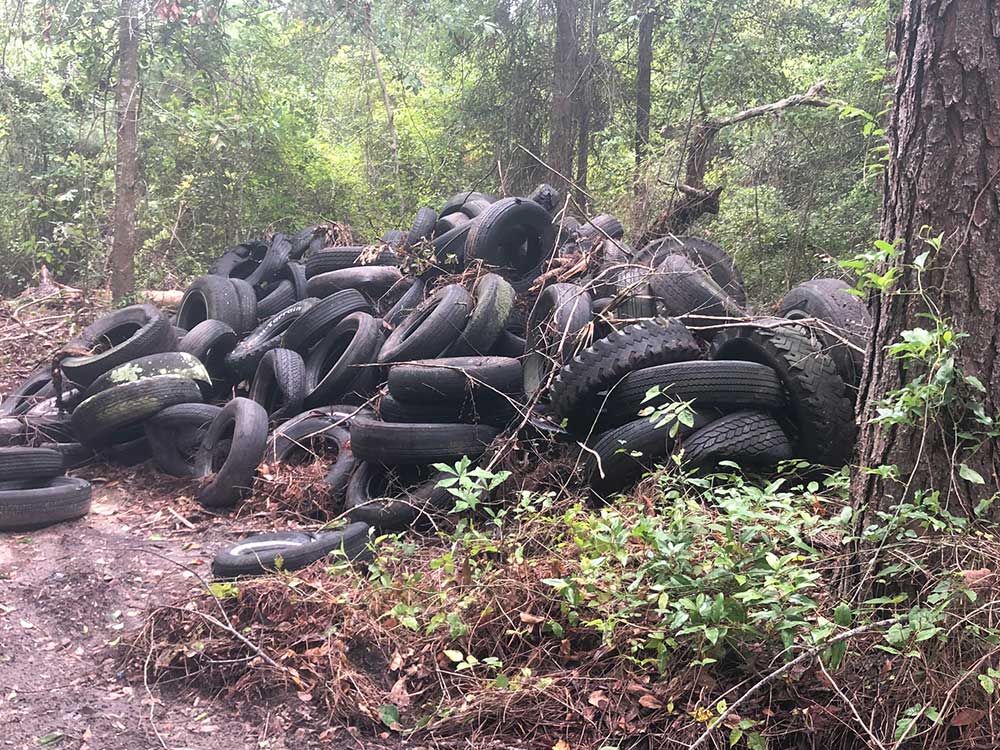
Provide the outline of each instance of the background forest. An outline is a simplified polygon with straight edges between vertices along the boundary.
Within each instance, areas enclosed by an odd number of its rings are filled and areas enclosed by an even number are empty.
[[[158,0],[141,11],[137,285],[168,288],[195,274],[228,246],[272,229],[293,230],[323,219],[349,222],[360,236],[375,239],[388,227],[406,227],[415,210],[465,188],[522,194],[542,180],[557,182],[543,161],[577,183],[571,214],[605,210],[622,217],[633,243],[673,198],[697,123],[804,92],[820,81],[830,108],[800,107],[723,128],[709,154],[705,184],[724,188],[718,215],[703,215],[690,231],[712,238],[733,253],[754,297],[767,300],[838,258],[868,247],[876,234],[881,138],[870,117],[887,103],[884,63],[889,14],[885,2],[705,0],[587,0],[343,2],[252,0],[189,2]],[[0,293],[9,294],[28,284],[43,263],[62,280],[85,286],[104,285],[111,238],[115,156],[115,83],[118,73],[117,2],[3,0],[0,104]]]

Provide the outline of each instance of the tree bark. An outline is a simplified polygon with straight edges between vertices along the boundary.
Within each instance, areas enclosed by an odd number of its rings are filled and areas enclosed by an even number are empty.
[[[579,95],[574,98],[578,114],[576,119],[578,128],[577,141],[577,166],[576,177],[578,201],[583,206],[587,206],[587,187],[589,164],[592,112],[595,106],[594,95],[594,70],[598,60],[597,43],[599,18],[604,11],[605,0],[591,0],[589,9],[587,50],[580,73],[578,86]]]
[[[553,66],[552,98],[547,161],[552,168],[566,179],[560,187],[564,190],[570,189],[568,179],[573,175],[574,129],[572,98],[577,78],[577,66],[578,50],[576,34],[578,11],[577,0],[553,0],[556,21]]]
[[[900,482],[857,470],[852,479],[853,498],[873,510],[890,506],[920,490],[940,492],[941,502],[957,513],[969,513],[979,500],[992,495],[1000,484],[997,441],[987,439],[975,450],[966,450],[956,440],[956,432],[969,426],[970,415],[953,410],[946,414],[929,414],[925,423],[913,425],[874,425],[878,402],[920,374],[884,354],[906,329],[935,326],[920,314],[935,311],[968,337],[960,342],[956,363],[960,371],[978,378],[986,386],[985,413],[995,415],[1000,404],[1000,232],[998,177],[1000,173],[1000,0],[905,0],[894,38],[897,61],[894,102],[888,132],[890,150],[883,204],[882,239],[900,245],[901,253],[887,264],[897,266],[900,276],[893,289],[870,298],[874,331],[858,403],[863,406],[859,454],[861,467],[897,466]],[[925,295],[909,293],[918,288],[913,259],[930,248],[920,237],[942,235],[941,251],[931,255],[919,281]],[[962,463],[979,472],[986,484],[974,484],[957,476]],[[993,507],[993,519],[1000,518],[1000,509]]]
[[[646,147],[649,141],[649,131],[651,96],[651,75],[653,34],[657,15],[652,9],[646,8],[640,18],[638,33],[636,86],[635,141],[635,161],[637,170],[641,165]]]
[[[121,0],[118,31],[120,68],[116,91],[117,126],[115,176],[115,204],[113,214],[113,241],[109,261],[112,298],[115,303],[125,300],[134,292],[135,276],[134,264],[138,243],[136,220],[137,191],[139,179],[138,150],[138,108],[141,89],[138,74],[139,30],[138,21],[138,0]]]

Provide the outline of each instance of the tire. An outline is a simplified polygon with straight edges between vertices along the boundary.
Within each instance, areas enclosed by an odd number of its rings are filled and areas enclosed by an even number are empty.
[[[180,327],[190,330],[205,320],[211,319],[218,320],[228,325],[239,335],[245,331],[243,313],[240,300],[232,280],[216,276],[203,276],[194,280],[185,292],[176,315],[176,324]]]
[[[649,279],[651,274],[649,269],[633,265],[627,265],[617,271],[616,286],[616,299],[613,308],[616,318],[630,320],[639,320],[651,318],[656,315],[656,301],[650,290]]]
[[[295,262],[289,262],[285,267],[283,274],[283,279],[291,282],[295,293],[295,301],[300,301],[308,297],[307,286],[307,280],[304,267],[301,263]],[[258,314],[262,317],[266,316],[258,310]]]
[[[681,255],[709,274],[715,283],[740,307],[746,307],[747,301],[744,280],[731,256],[719,246],[705,239],[688,236],[668,237],[648,243],[639,253],[638,261],[655,268],[669,255]]]
[[[438,462],[453,463],[466,456],[474,460],[482,455],[499,432],[496,428],[480,425],[454,424],[412,424],[379,422],[372,419],[364,418],[354,420],[351,429],[352,451],[359,460],[389,465],[409,464],[428,465]]]
[[[209,268],[209,275],[219,276],[225,278],[245,278],[253,273],[259,263],[247,255],[243,255],[233,250],[228,250],[219,257]]]
[[[600,405],[598,428],[602,430],[636,419],[640,410],[651,405],[661,404],[666,400],[693,401],[696,408],[715,407],[728,411],[736,409],[752,409],[760,411],[781,412],[789,407],[783,384],[772,367],[758,363],[729,360],[712,361],[694,361],[663,364],[636,370],[627,374],[611,387],[606,399]],[[660,387],[663,397],[653,401],[646,402],[646,395],[652,387]]]
[[[472,221],[468,221],[434,238],[432,242],[435,257],[439,263],[446,264],[452,262],[448,259],[453,257],[456,264],[463,264],[466,258],[466,247],[470,233],[474,225]]]
[[[225,357],[236,347],[237,338],[234,330],[227,324],[217,320],[208,320],[200,323],[183,337],[179,344],[179,351],[191,354],[196,357],[204,364],[216,387],[220,386],[226,379]]]
[[[790,459],[793,454],[792,445],[778,421],[770,414],[754,411],[740,411],[722,417],[693,433],[681,442],[683,463],[690,466],[709,466],[721,460],[733,461],[741,466],[770,467],[783,460]]]
[[[385,232],[380,238],[380,243],[388,246],[394,249],[399,249],[403,247],[406,239],[406,234],[402,231],[397,229],[393,229]]]
[[[23,422],[25,436],[29,443],[36,444],[40,442],[77,442],[77,435],[70,415],[64,410],[60,410],[55,397],[34,405],[22,415],[17,418]]]
[[[606,498],[630,486],[655,464],[668,455],[673,443],[669,435],[672,425],[657,427],[649,418],[640,418],[600,434],[592,443],[591,448],[584,456],[584,472],[591,488],[598,496]],[[710,423],[713,417],[696,414],[694,427],[680,430],[679,437],[688,434]]]
[[[516,304],[516,293],[512,286],[499,275],[490,273],[482,276],[473,289],[474,305],[472,312],[460,336],[448,349],[444,356],[455,357],[483,356],[488,353],[496,340],[504,330]]]
[[[381,313],[382,323],[389,331],[410,314],[423,301],[425,285],[422,279],[409,276],[401,279],[380,298],[378,308]]]
[[[0,417],[7,416],[16,416],[30,409],[34,404],[47,399],[55,395],[55,390],[52,384],[51,368],[47,367],[40,367],[24,381],[10,392],[0,404]]]
[[[369,558],[369,525],[355,522],[340,530],[313,533],[297,532],[274,532],[258,534],[246,538],[237,544],[218,553],[212,561],[213,577],[222,580],[261,575],[278,570],[287,571],[299,570],[338,551],[349,561],[358,561]]]
[[[435,227],[437,219],[437,215],[433,209],[426,207],[422,207],[417,211],[403,247],[408,249],[413,247],[423,241],[428,240],[432,237]]]
[[[554,215],[559,207],[561,200],[560,192],[547,183],[541,183],[526,197],[542,206],[550,215]]]
[[[236,300],[239,319],[239,325],[233,327],[237,334],[243,334],[254,329],[258,324],[257,301],[257,294],[254,287],[246,281],[239,279],[229,279],[236,293]]]
[[[240,342],[234,348],[225,358],[226,370],[239,380],[252,378],[265,354],[269,351],[283,346],[287,332],[306,314],[320,304],[315,298],[308,298],[289,307],[267,320]]]
[[[618,240],[624,237],[624,229],[621,223],[616,217],[606,213],[597,215],[581,225],[576,231],[578,236],[587,238],[600,239],[602,240],[608,238]]]
[[[392,250],[375,250],[362,246],[325,248],[313,254],[306,259],[305,270],[307,279],[327,273],[357,267],[382,266],[399,266],[399,257]]]
[[[413,403],[440,401],[460,402],[473,393],[517,395],[522,387],[522,368],[517,359],[494,357],[458,357],[419,361],[395,365],[390,368],[388,376],[388,391],[398,401]]]
[[[326,334],[344,318],[351,314],[358,312],[370,313],[372,309],[371,305],[360,292],[353,290],[346,290],[334,294],[316,303],[297,318],[287,329],[282,336],[281,343],[283,347],[296,351],[305,356],[310,348],[320,341]]]
[[[112,387],[86,399],[77,406],[72,415],[71,420],[74,431],[80,442],[90,447],[96,448],[122,441],[124,429],[140,423],[163,409],[176,404],[201,402],[201,393],[196,383],[190,379],[167,375],[153,377]]]
[[[694,338],[681,322],[670,319],[659,319],[630,325],[594,343],[563,366],[552,385],[550,400],[553,411],[567,420],[571,426],[589,428],[596,413],[607,408],[597,396],[598,392],[615,386],[632,371],[653,366],[697,359],[702,352]]]
[[[99,376],[116,366],[140,357],[176,348],[176,342],[169,319],[156,306],[144,304],[130,306],[103,316],[82,331],[67,347],[88,349],[96,352],[88,356],[75,356],[62,359],[60,366],[65,379],[80,387],[87,387]],[[217,277],[209,277],[222,284],[229,283]]]
[[[383,421],[402,423],[445,423],[482,424],[502,429],[508,427],[518,416],[518,407],[507,398],[494,394],[467,395],[460,400],[418,403],[399,401],[389,394],[385,394],[379,401],[378,411]]]
[[[0,531],[23,531],[41,528],[57,523],[82,517],[89,512],[91,505],[91,484],[83,479],[64,477],[56,477],[42,487],[20,490],[0,491]]]
[[[264,319],[268,318],[293,304],[297,301],[296,289],[292,281],[283,278],[267,288],[265,296],[257,301],[257,314]]]
[[[817,464],[839,467],[847,463],[853,451],[856,435],[851,402],[845,395],[845,385],[832,359],[802,325],[782,324],[782,320],[764,319],[757,325],[732,327],[723,330],[714,339],[711,356],[717,360],[735,359],[766,364],[775,370],[788,395],[792,420],[795,428],[794,440],[796,455]]]
[[[468,202],[482,200],[491,203],[495,201],[493,197],[487,194],[475,191],[466,191],[454,194],[444,205],[438,215],[442,217],[461,211],[462,207]]]
[[[510,357],[519,359],[524,356],[526,343],[525,339],[520,337],[508,330],[504,330],[498,337],[489,353],[490,356]]]
[[[398,268],[391,266],[363,266],[325,273],[309,278],[307,288],[309,295],[322,298],[343,290],[356,290],[364,294],[370,299],[378,299],[403,277]]]
[[[401,489],[401,496],[381,497],[378,493],[385,492],[390,471],[387,467],[365,461],[358,465],[348,485],[345,505],[350,519],[355,522],[362,522],[381,532],[402,531],[436,513],[446,512],[454,508],[456,498],[447,490],[437,486],[440,481],[451,475],[438,473],[412,487]]]
[[[274,281],[278,278],[285,266],[291,258],[292,252],[292,245],[287,236],[281,233],[276,233],[272,237],[265,254],[259,265],[245,280],[250,286],[255,288]],[[254,326],[250,325],[246,330]]]
[[[366,366],[372,363],[383,343],[379,322],[368,313],[354,313],[341,320],[325,338],[311,350],[305,368],[306,405],[312,407],[335,403],[343,396],[353,391],[359,395],[368,390],[368,385],[372,380]]]
[[[39,448],[14,447],[0,448],[0,481],[7,482],[19,482],[27,480],[39,482],[44,482],[64,473],[64,463],[62,454],[55,451]]]
[[[321,455],[329,461],[329,448],[336,450],[330,469],[323,480],[330,492],[329,499],[334,506],[343,502],[349,480],[355,469],[357,462],[351,450],[349,430],[345,427],[332,426],[339,420],[332,417],[314,416],[283,425],[273,433],[267,444],[264,461],[268,463],[287,462],[297,453]],[[322,443],[326,450],[321,452],[316,450],[316,443]]]
[[[39,447],[59,452],[63,459],[63,464],[66,471],[71,470],[89,464],[95,459],[96,455],[94,451],[79,443],[75,442],[67,442],[63,443],[41,443]]]
[[[235,505],[251,490],[256,470],[264,455],[268,431],[268,415],[261,405],[249,399],[238,397],[229,402],[216,417],[206,432],[195,456],[195,476],[206,480],[197,492],[198,502],[207,507],[223,507]]]
[[[585,291],[573,284],[559,283],[547,286],[539,296],[530,314],[527,325],[526,358],[524,362],[524,393],[532,397],[544,384],[549,372],[554,365],[560,365],[575,355],[576,336],[591,320],[591,298]]]
[[[263,406],[271,420],[279,421],[295,415],[301,412],[306,393],[305,365],[302,358],[298,353],[287,349],[277,348],[267,352],[262,358],[254,376],[250,392],[250,398]]]
[[[682,318],[689,326],[715,328],[727,318],[742,317],[745,313],[714,281],[708,274],[682,255],[668,255],[650,277],[649,285],[658,302],[669,315]]]
[[[85,391],[84,397],[88,398],[115,386],[159,376],[173,376],[191,379],[198,384],[204,397],[210,395],[213,387],[209,372],[198,358],[191,354],[183,352],[167,352],[141,357],[113,368],[95,380]]]
[[[465,325],[472,308],[472,299],[464,288],[456,284],[451,284],[440,289],[423,302],[393,330],[379,352],[376,362],[385,363],[438,357],[457,340]]]
[[[814,336],[823,343],[848,388],[848,395],[854,400],[864,367],[866,343],[871,329],[871,319],[867,308],[861,299],[848,291],[851,286],[839,279],[818,279],[802,283],[788,292],[779,305],[778,315],[793,320],[814,318],[828,325],[809,325]]]
[[[152,457],[158,468],[169,475],[180,477],[189,477],[194,475],[194,456],[209,426],[222,409],[216,405],[190,403],[177,405],[166,408],[146,421],[143,426]]]
[[[450,214],[440,216],[435,223],[434,236],[438,237],[458,228],[470,224],[469,216],[457,211]]]
[[[494,203],[476,219],[466,241],[465,252],[466,259],[478,259],[491,264],[510,267],[517,271],[523,272],[536,267],[550,257],[554,248],[554,232],[549,214],[543,207],[533,201],[522,198],[505,198]]]
[[[291,247],[289,257],[291,261],[298,261],[306,252],[315,240],[319,238],[321,242],[325,232],[320,226],[313,226],[307,228],[288,238]]]

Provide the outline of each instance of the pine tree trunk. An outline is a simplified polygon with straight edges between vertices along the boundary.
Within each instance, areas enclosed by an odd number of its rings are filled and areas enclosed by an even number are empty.
[[[553,57],[553,74],[552,97],[548,151],[548,163],[558,173],[568,179],[572,178],[575,134],[573,115],[572,96],[576,84],[578,49],[576,34],[578,9],[576,0],[553,0],[556,17],[556,33]],[[568,183],[562,183],[561,188],[568,189]]]
[[[635,160],[637,169],[641,164],[646,146],[649,140],[649,130],[651,94],[652,43],[656,17],[652,10],[646,8],[640,19],[638,34],[637,63],[636,80]]]
[[[134,264],[138,242],[136,220],[137,191],[139,178],[138,159],[138,136],[137,131],[140,88],[138,77],[138,49],[139,45],[138,0],[121,0],[119,23],[119,77],[116,88],[117,127],[115,177],[115,203],[113,215],[113,240],[110,258],[111,291],[114,302],[120,302],[134,293],[135,277]]]
[[[969,413],[932,414],[925,424],[888,426],[870,424],[880,400],[915,376],[884,352],[906,329],[935,327],[932,321],[920,316],[932,307],[967,337],[961,343],[955,364],[984,383],[986,414],[997,415],[1000,404],[1000,210],[1000,0],[905,0],[895,39],[897,62],[894,105],[889,126],[890,157],[886,176],[881,237],[903,248],[896,261],[901,273],[894,290],[913,290],[918,285],[913,260],[930,248],[920,237],[943,235],[941,252],[932,254],[920,281],[927,297],[889,292],[872,298],[873,332],[859,402],[862,424],[859,452],[861,467],[897,466],[900,482],[858,471],[851,486],[856,500],[872,509],[885,508],[919,490],[940,490],[941,501],[953,512],[968,514],[978,501],[995,493],[1000,482],[996,441],[987,439],[978,450],[956,454],[956,431],[969,427]],[[985,477],[985,484],[976,484],[957,476],[961,462]],[[1000,518],[1000,508],[993,508],[993,518]]]

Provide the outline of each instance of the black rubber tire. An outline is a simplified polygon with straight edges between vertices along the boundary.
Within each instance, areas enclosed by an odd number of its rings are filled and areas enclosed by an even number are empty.
[[[298,299],[293,281],[282,279],[270,285],[265,290],[265,295],[257,301],[256,313],[261,319],[266,319],[295,303]]]
[[[415,486],[401,490],[402,497],[381,497],[376,495],[375,485],[384,483],[389,471],[387,467],[366,461],[360,463],[352,476],[347,489],[345,507],[352,521],[366,523],[378,531],[385,532],[402,531],[427,519],[432,515],[453,509],[457,498],[445,489],[437,486],[439,482],[449,476],[443,472],[432,475]]]
[[[419,306],[424,297],[425,284],[423,280],[412,276],[402,278],[378,300],[378,309],[381,314],[383,326],[390,331]]]
[[[481,198],[468,200],[464,203],[459,210],[463,214],[471,219],[475,219],[487,210],[494,201]]]
[[[307,280],[304,265],[297,262],[289,262],[282,271],[282,279],[292,282],[295,295],[295,301],[300,301],[308,297],[307,286]],[[258,310],[258,314],[262,317],[266,316]]]
[[[556,283],[545,288],[539,296],[531,311],[527,324],[526,355],[523,371],[524,377],[524,393],[532,397],[544,384],[551,369],[572,358],[576,353],[577,336],[592,319],[590,295],[574,284]]]
[[[668,315],[681,317],[689,327],[695,326],[700,328],[717,326],[729,318],[743,317],[745,313],[714,281],[708,274],[682,255],[668,255],[649,278],[649,285],[658,302]]]
[[[206,507],[223,507],[235,505],[251,490],[256,470],[264,455],[268,432],[268,415],[261,405],[249,399],[238,397],[230,401],[218,414],[206,432],[195,456],[195,476],[204,478],[205,483],[198,489],[197,496],[199,502]]]
[[[404,246],[408,249],[414,247],[422,241],[428,240],[432,237],[435,227],[437,219],[437,214],[433,209],[426,207],[421,207],[417,212],[406,238]]]
[[[230,279],[236,294],[237,306],[239,317],[239,325],[233,328],[239,335],[255,329],[258,323],[257,302],[257,293],[254,286],[241,279]]]
[[[608,499],[612,495],[630,486],[652,467],[668,455],[674,442],[670,437],[671,423],[658,428],[649,418],[640,418],[600,434],[591,443],[591,450],[584,453],[583,464],[585,475],[591,488],[598,496]],[[680,429],[678,435],[681,439],[711,422],[715,415],[703,415],[696,413],[693,427]]]
[[[206,431],[222,408],[216,405],[188,403],[168,407],[144,422],[143,427],[152,457],[159,469],[165,473],[179,477],[189,477],[194,475],[194,456]]]
[[[203,276],[194,280],[185,291],[176,315],[176,325],[189,330],[205,320],[212,319],[222,321],[231,327],[238,335],[244,333],[244,315],[236,289],[231,279],[215,276]]]
[[[312,533],[300,532],[274,532],[255,534],[218,553],[212,561],[213,577],[223,580],[263,575],[277,570],[288,571],[299,570],[334,553],[339,553],[336,559],[345,559],[352,562],[359,562],[370,558],[368,524],[355,522],[342,529]]]
[[[527,198],[541,205],[550,215],[554,215],[559,207],[561,202],[561,195],[554,187],[547,183],[542,183],[534,188]]]
[[[472,393],[517,395],[522,389],[522,368],[518,359],[497,357],[455,357],[410,362],[391,366],[388,375],[388,391],[398,401],[420,403],[430,401],[461,401]]]
[[[377,358],[378,363],[385,363],[437,357],[454,343],[463,330],[472,309],[472,298],[461,285],[451,284],[440,289],[424,301],[393,330],[382,347]]]
[[[61,361],[60,366],[65,379],[79,387],[86,387],[98,377],[114,367],[139,357],[176,348],[176,341],[170,321],[159,309],[152,305],[144,304],[130,306],[103,316],[86,328],[69,343],[68,348],[98,349],[93,355],[68,357]],[[209,277],[222,284],[229,284],[225,280],[215,277]],[[106,343],[112,344],[109,348],[101,348]]]
[[[311,226],[287,238],[291,247],[289,257],[290,261],[298,261],[307,251],[315,240],[324,241],[325,230],[319,226]]]
[[[607,238],[618,240],[624,237],[624,229],[620,221],[613,215],[602,213],[590,219],[578,227],[576,231],[578,236],[583,237],[603,240]]]
[[[61,443],[41,443],[38,447],[56,451],[60,453],[63,458],[63,464],[66,471],[68,471],[89,464],[94,461],[97,454],[91,449],[77,442],[65,442]]]
[[[210,395],[213,387],[209,372],[198,358],[186,352],[165,352],[141,357],[113,368],[93,381],[84,393],[84,398],[88,398],[112,387],[153,377],[167,375],[191,379],[198,384],[204,397]]]
[[[366,313],[354,313],[341,320],[320,343],[311,350],[305,366],[306,405],[312,407],[335,403],[341,398],[353,391],[357,396],[359,388],[366,390],[372,380],[369,367],[383,344],[379,321]]]
[[[0,482],[18,482],[26,480],[44,482],[62,474],[64,470],[63,456],[55,451],[39,448],[15,447],[0,448]]]
[[[453,229],[436,236],[432,241],[435,257],[440,264],[449,264],[453,256],[455,263],[462,264],[466,258],[466,247],[470,233],[474,225],[473,221],[467,221]]]
[[[399,256],[392,250],[376,250],[372,248],[363,246],[325,248],[311,255],[306,259],[305,270],[307,279],[334,271],[358,267],[399,266]],[[362,259],[368,262],[362,263]]]
[[[716,284],[740,307],[746,307],[747,301],[744,280],[731,256],[719,246],[705,239],[687,236],[661,238],[652,242],[643,247],[637,256],[637,261],[655,268],[669,255],[683,255],[698,267],[707,272]]]
[[[849,292],[850,286],[841,279],[817,279],[802,283],[788,292],[779,304],[778,315],[794,320],[814,318],[828,325],[809,325],[813,335],[822,342],[837,366],[838,371],[848,387],[848,395],[854,400],[864,367],[866,343],[871,329],[871,318],[864,301],[856,295]]]
[[[439,216],[443,217],[457,212],[461,212],[462,207],[469,201],[474,201],[483,200],[491,203],[495,201],[494,197],[484,193],[470,190],[457,193],[450,198],[448,200],[440,210]]]
[[[398,229],[392,229],[386,231],[380,238],[380,243],[394,249],[400,249],[404,246],[406,238],[406,233]]]
[[[294,416],[301,412],[306,393],[305,363],[298,353],[288,349],[276,348],[265,353],[260,362],[254,375],[249,395],[251,399],[263,406],[271,420],[278,421]]]
[[[284,342],[288,331],[292,329],[301,318],[321,303],[316,298],[308,298],[289,307],[268,319],[241,341],[234,348],[225,358],[226,369],[238,380],[248,379],[252,377],[264,355],[269,351],[280,347],[289,348]]]
[[[501,198],[477,217],[466,241],[465,256],[467,260],[477,259],[499,266],[506,266],[522,272],[536,267],[550,257],[554,248],[554,231],[549,213],[540,205],[526,198]]]
[[[64,477],[56,477],[42,487],[18,490],[0,491],[0,531],[24,531],[41,528],[57,523],[82,517],[89,512],[91,505],[91,484],[83,479]]]
[[[694,360],[700,356],[701,350],[694,338],[682,323],[673,319],[658,319],[630,325],[601,339],[582,351],[563,366],[553,383],[550,396],[551,407],[555,413],[566,419],[571,427],[588,429],[598,412],[606,408],[597,394],[601,391],[615,386],[632,371],[657,365]]]
[[[843,381],[832,358],[802,325],[786,323],[777,319],[763,319],[758,325],[738,326],[724,329],[714,339],[711,356],[717,360],[733,359],[758,362],[774,368],[788,394],[792,420],[795,426],[794,444],[797,456],[818,464],[838,467],[847,463],[853,451],[856,435],[852,406]]]
[[[470,223],[470,218],[463,213],[457,211],[447,215],[439,216],[435,224],[434,233],[435,238],[441,236],[460,227]]]
[[[682,459],[684,464],[690,466],[711,466],[721,460],[733,461],[743,468],[751,467],[756,468],[772,467],[780,461],[792,458],[793,452],[791,443],[778,421],[771,414],[755,411],[738,411],[719,418],[680,441],[683,450]]]
[[[14,416],[24,413],[34,405],[55,395],[55,390],[52,384],[51,368],[43,367],[38,369],[6,396],[0,404],[0,417],[7,416]]]
[[[636,370],[627,374],[610,389],[605,400],[601,402],[597,429],[604,430],[637,419],[639,411],[648,406],[661,404],[668,399],[678,401],[693,401],[696,408],[715,407],[727,411],[750,408],[759,411],[782,412],[788,408],[787,396],[781,381],[773,368],[759,363],[730,360],[703,361],[702,360],[659,365]],[[644,401],[649,389],[659,386],[664,396],[654,401]]]
[[[291,258],[292,252],[292,245],[288,237],[281,233],[275,233],[271,239],[266,252],[258,267],[245,279],[246,283],[255,288],[276,281],[285,266]],[[250,325],[244,330],[248,330],[254,326]]]
[[[498,337],[489,353],[490,356],[500,356],[505,357],[520,358],[524,356],[526,343],[525,339],[508,330],[504,330]]]
[[[356,290],[364,294],[370,299],[376,300],[383,295],[397,282],[402,278],[401,272],[394,266],[359,266],[320,274],[309,278],[307,288],[310,295],[322,298],[346,290]]]
[[[373,419],[355,419],[351,427],[352,451],[359,460],[389,465],[409,464],[428,465],[438,462],[454,463],[466,455],[473,460],[480,457],[499,433],[497,429],[483,425],[428,423],[424,424],[379,422]]]
[[[233,250],[227,250],[209,268],[209,275],[219,276],[225,278],[246,278],[257,268],[258,262]]]
[[[153,377],[112,387],[84,400],[74,409],[71,420],[78,441],[95,449],[123,441],[127,427],[139,424],[163,409],[176,404],[202,402],[201,390],[195,382],[187,378],[166,375]]]
[[[60,410],[54,396],[34,405],[17,418],[23,422],[25,436],[30,443],[35,444],[42,442],[78,442],[76,431],[72,423],[71,415],[64,410]]]
[[[334,426],[340,419],[330,416],[312,416],[287,423],[274,432],[268,440],[264,460],[268,464],[286,462],[297,454],[304,453],[330,461],[330,449],[334,452],[330,468],[324,479],[330,493],[329,500],[335,506],[343,501],[350,478],[356,468],[357,462],[351,450],[350,433],[346,426]],[[317,447],[320,442],[323,448]]]
[[[513,312],[516,301],[516,293],[512,286],[499,275],[490,273],[480,277],[473,290],[474,307],[460,336],[445,352],[445,356],[454,357],[484,356],[488,353],[496,340],[504,330]]]
[[[179,344],[179,351],[191,354],[199,359],[205,366],[217,389],[227,380],[225,358],[237,345],[237,337],[234,330],[227,324],[217,320],[206,320],[196,326],[183,337]]]
[[[335,326],[344,318],[356,312],[364,312],[371,313],[372,307],[362,294],[355,290],[344,290],[321,300],[297,318],[283,334],[281,341],[283,347],[297,351],[304,356],[308,353],[309,349],[317,343]]]
[[[656,315],[656,301],[650,289],[649,282],[651,275],[650,269],[634,265],[626,265],[617,270],[615,283],[616,289],[615,294],[616,300],[612,309],[616,318],[628,320],[638,320],[651,318]]]
[[[380,417],[386,422],[419,423],[450,423],[483,424],[502,429],[508,427],[519,414],[518,407],[507,398],[498,395],[477,394],[448,402],[435,402],[417,403],[397,401],[391,394],[385,394],[379,401],[378,409]]]

